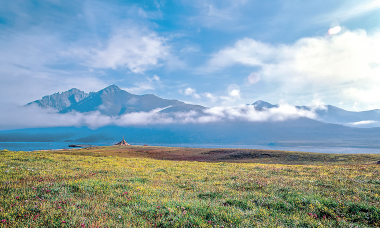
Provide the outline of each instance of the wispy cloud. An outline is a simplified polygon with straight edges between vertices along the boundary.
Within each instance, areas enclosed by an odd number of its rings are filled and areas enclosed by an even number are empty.
[[[86,53],[86,58],[90,59],[89,66],[96,68],[110,68],[114,69],[121,68],[126,68],[135,73],[143,73],[148,69],[154,66],[158,65],[160,59],[165,59],[168,55],[168,48],[163,37],[161,37],[150,31],[143,31],[135,29],[121,29],[114,34],[108,41],[104,48],[93,48]]]
[[[157,89],[158,88],[162,88],[163,86],[163,85],[160,79],[157,75],[152,76],[154,77],[146,77],[146,81],[140,82],[135,83],[135,87],[126,88],[122,88],[128,92],[135,94],[139,94],[144,93],[148,91]]]
[[[212,27],[224,29],[235,29],[240,26],[226,26],[226,24],[230,25],[232,24],[237,25],[236,22],[240,20],[242,15],[240,11],[243,6],[249,1],[245,0],[234,0],[236,1],[224,0],[217,1],[209,0],[195,0],[189,1],[187,0],[183,3],[190,5],[196,9],[196,13],[187,19],[193,23],[197,23],[199,26],[206,27]]]
[[[183,90],[181,89],[180,88],[179,93],[182,94],[189,96],[192,96],[193,98],[200,99],[201,97],[197,92],[196,94],[196,90],[190,87],[187,88]]]
[[[346,125],[351,127],[366,128],[380,127],[380,123],[379,121],[369,120],[365,120],[363,121],[353,122],[345,124]]]
[[[365,120],[363,121],[349,123],[349,125],[366,125],[376,123],[379,121],[369,120]]]
[[[364,0],[360,1],[347,1],[338,9],[332,12],[325,14],[319,15],[316,20],[316,21],[321,22],[334,20],[333,21],[343,22],[347,20],[352,19],[356,17],[364,15],[364,14],[378,10],[380,10],[380,1],[378,0]]]

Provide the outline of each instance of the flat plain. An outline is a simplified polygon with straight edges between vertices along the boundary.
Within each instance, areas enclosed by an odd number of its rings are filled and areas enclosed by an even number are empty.
[[[380,155],[365,155],[324,154],[282,151],[235,149],[214,149],[129,146],[131,147],[101,147],[56,151],[16,152],[4,150],[0,152],[0,227],[380,227],[380,167],[377,163],[380,159]]]

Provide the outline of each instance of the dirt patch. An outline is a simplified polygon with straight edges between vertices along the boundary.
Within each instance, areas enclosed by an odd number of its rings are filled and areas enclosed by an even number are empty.
[[[278,151],[273,150],[251,149],[227,149],[205,148],[176,148],[172,147],[142,146],[114,146],[110,147],[98,147],[60,151],[54,153],[101,157],[106,156],[115,156],[129,158],[148,158],[162,160],[187,161],[216,162],[255,163],[281,164],[298,165],[326,165],[365,164],[380,164],[380,154],[375,154],[371,155],[365,154],[356,155],[340,154],[325,154],[302,152]]]
[[[210,151],[205,152],[202,154],[227,154],[236,153],[240,151],[238,150],[212,150]]]

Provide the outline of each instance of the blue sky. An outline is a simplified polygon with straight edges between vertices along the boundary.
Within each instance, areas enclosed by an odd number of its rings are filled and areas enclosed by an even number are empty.
[[[164,98],[175,99],[207,106],[233,106],[252,103],[259,99],[274,103],[286,103],[292,105],[331,104],[350,110],[364,110],[380,108],[380,0],[345,0],[327,1],[275,0],[271,1],[227,0],[130,1],[112,0],[106,1],[14,0],[0,2],[0,102],[21,105],[55,92],[62,92],[74,87],[89,92],[114,84],[134,94],[152,93]]]

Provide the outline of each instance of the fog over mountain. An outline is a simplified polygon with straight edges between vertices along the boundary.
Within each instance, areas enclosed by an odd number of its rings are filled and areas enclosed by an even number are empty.
[[[198,105],[187,104],[181,101],[164,99],[151,94],[141,95],[135,95],[121,89],[115,85],[111,85],[97,92],[93,92],[89,94],[74,88],[68,91],[51,95],[27,104],[27,106],[33,105],[37,105],[43,108],[52,108],[58,110],[60,114],[71,113],[97,113],[101,116],[106,116],[114,118],[114,120],[126,119],[125,114],[132,114],[136,116],[139,113],[151,113],[156,116],[159,112],[161,120],[165,118],[167,123],[180,122],[202,122],[219,121],[223,119],[234,120],[260,121],[296,119],[304,117],[326,123],[340,124],[352,127],[376,127],[380,126],[380,109],[358,112],[347,111],[331,105],[320,106],[316,107],[308,106],[294,106],[272,104],[259,100],[250,105],[235,107],[217,107],[209,108]],[[168,120],[169,116],[171,118],[182,118],[182,121]],[[111,120],[108,124],[113,124]]]
[[[121,89],[114,84],[99,91],[88,94],[76,89],[54,94],[20,107],[14,107],[0,113],[0,142],[54,142],[113,143],[120,139],[120,135],[125,135],[130,143],[164,143],[168,144],[185,143],[196,143],[256,145],[299,146],[326,146],[380,148],[380,128],[363,128],[363,126],[372,126],[379,122],[379,110],[374,110],[362,112],[351,112],[330,105],[322,106],[292,106],[284,104],[275,105],[261,100],[251,104],[234,107],[206,107],[184,103],[177,100],[171,100],[160,98],[152,94],[144,95],[135,95]]]

